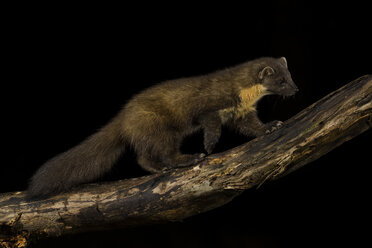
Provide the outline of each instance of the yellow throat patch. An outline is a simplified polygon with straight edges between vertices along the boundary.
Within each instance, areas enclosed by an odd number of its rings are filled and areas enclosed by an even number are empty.
[[[240,99],[240,103],[236,106],[223,109],[218,112],[221,119],[222,123],[224,123],[231,119],[235,119],[244,118],[245,115],[250,112],[255,110],[256,105],[258,100],[267,94],[266,88],[260,84],[257,84],[250,87],[241,89],[239,95]]]

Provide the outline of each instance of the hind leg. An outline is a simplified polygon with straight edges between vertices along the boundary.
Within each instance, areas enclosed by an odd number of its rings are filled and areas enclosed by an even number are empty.
[[[164,170],[165,166],[165,165],[160,162],[149,159],[147,156],[143,155],[142,155],[137,158],[137,160],[138,164],[145,170],[151,173],[156,173],[161,171]]]
[[[203,153],[199,154],[182,154],[179,149],[182,140],[182,136],[176,133],[172,135],[168,134],[162,136],[162,138],[149,138],[147,143],[151,143],[151,150],[137,152],[138,156],[138,163],[146,170],[153,173],[168,169],[182,167],[186,167],[197,163],[203,160],[205,156]]]
[[[202,153],[200,154],[178,154],[170,156],[164,157],[163,156],[162,162],[154,160],[151,159],[146,156],[139,156],[137,159],[138,164],[145,170],[154,173],[174,168],[177,168],[190,166],[199,162],[203,160],[205,156],[206,155]]]
[[[160,161],[165,165],[165,169],[169,169],[173,168],[184,167],[190,166],[199,162],[203,160],[205,156],[206,155],[202,153],[194,154],[183,154],[180,152],[180,148],[182,139],[180,138],[174,140],[173,144],[171,143],[167,143],[171,145],[164,146],[163,144],[163,149],[160,150],[158,154],[159,158]]]
[[[192,166],[190,165],[196,164],[201,161],[204,160],[205,155],[204,153],[196,154],[186,154],[176,153],[163,158],[163,160],[166,169],[176,168],[183,167]]]

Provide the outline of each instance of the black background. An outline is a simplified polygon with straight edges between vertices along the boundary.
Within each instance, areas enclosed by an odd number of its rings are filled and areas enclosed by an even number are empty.
[[[10,9],[4,23],[2,48],[4,68],[2,83],[3,135],[0,192],[25,190],[28,179],[43,162],[78,143],[110,120],[133,94],[156,83],[169,79],[204,74],[262,56],[286,57],[294,80],[301,90],[294,98],[283,100],[273,96],[267,97],[259,103],[260,118],[265,121],[277,119],[286,120],[325,95],[360,76],[371,73],[371,19],[368,7],[355,2],[320,5],[303,1],[255,1],[241,6],[230,6],[215,3],[209,6],[171,5],[114,6],[89,4],[84,6],[17,6]],[[56,238],[39,242],[34,247],[245,247],[331,246],[348,242],[353,245],[369,240],[371,215],[369,168],[371,164],[371,131],[368,131],[287,177],[246,192],[225,206],[177,223]],[[128,152],[102,181],[146,175],[135,163],[135,154]],[[225,129],[216,151],[222,151],[248,140]],[[183,149],[189,152],[202,150],[200,133],[186,139]]]

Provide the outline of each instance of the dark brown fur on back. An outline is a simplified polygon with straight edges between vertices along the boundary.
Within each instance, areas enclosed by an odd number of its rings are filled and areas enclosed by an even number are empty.
[[[204,131],[204,146],[207,153],[211,153],[220,136],[221,127],[224,123],[246,135],[258,136],[274,130],[280,127],[281,122],[275,121],[264,125],[256,115],[255,107],[258,100],[265,95],[270,94],[292,95],[298,90],[290,76],[285,58],[261,58],[227,69],[206,75],[167,81],[149,88],[136,95],[126,104],[122,110],[109,124],[74,148],[57,156],[44,164],[32,178],[28,192],[31,197],[39,197],[57,193],[66,190],[76,185],[96,179],[111,168],[126,144],[132,145],[137,155],[138,162],[146,171],[155,172],[175,167],[189,166],[203,159],[204,154],[182,154],[179,149],[184,137],[200,129]]]

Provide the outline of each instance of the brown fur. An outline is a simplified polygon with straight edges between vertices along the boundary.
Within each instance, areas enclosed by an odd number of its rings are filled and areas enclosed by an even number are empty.
[[[258,100],[268,94],[290,95],[297,91],[288,71],[285,59],[261,58],[227,69],[206,75],[167,81],[149,88],[134,96],[111,122],[100,131],[90,137],[79,145],[66,152],[61,154],[44,164],[33,177],[28,192],[31,197],[38,197],[57,193],[61,191],[67,190],[75,185],[94,180],[111,168],[126,144],[131,145],[137,154],[139,164],[146,170],[155,172],[175,167],[188,166],[203,159],[204,154],[182,154],[179,149],[184,137],[200,129],[204,130],[204,146],[207,153],[211,153],[220,136],[222,124],[226,124],[236,129],[245,135],[261,135],[268,131],[274,130],[280,126],[280,121],[264,124],[258,119],[255,110]]]

